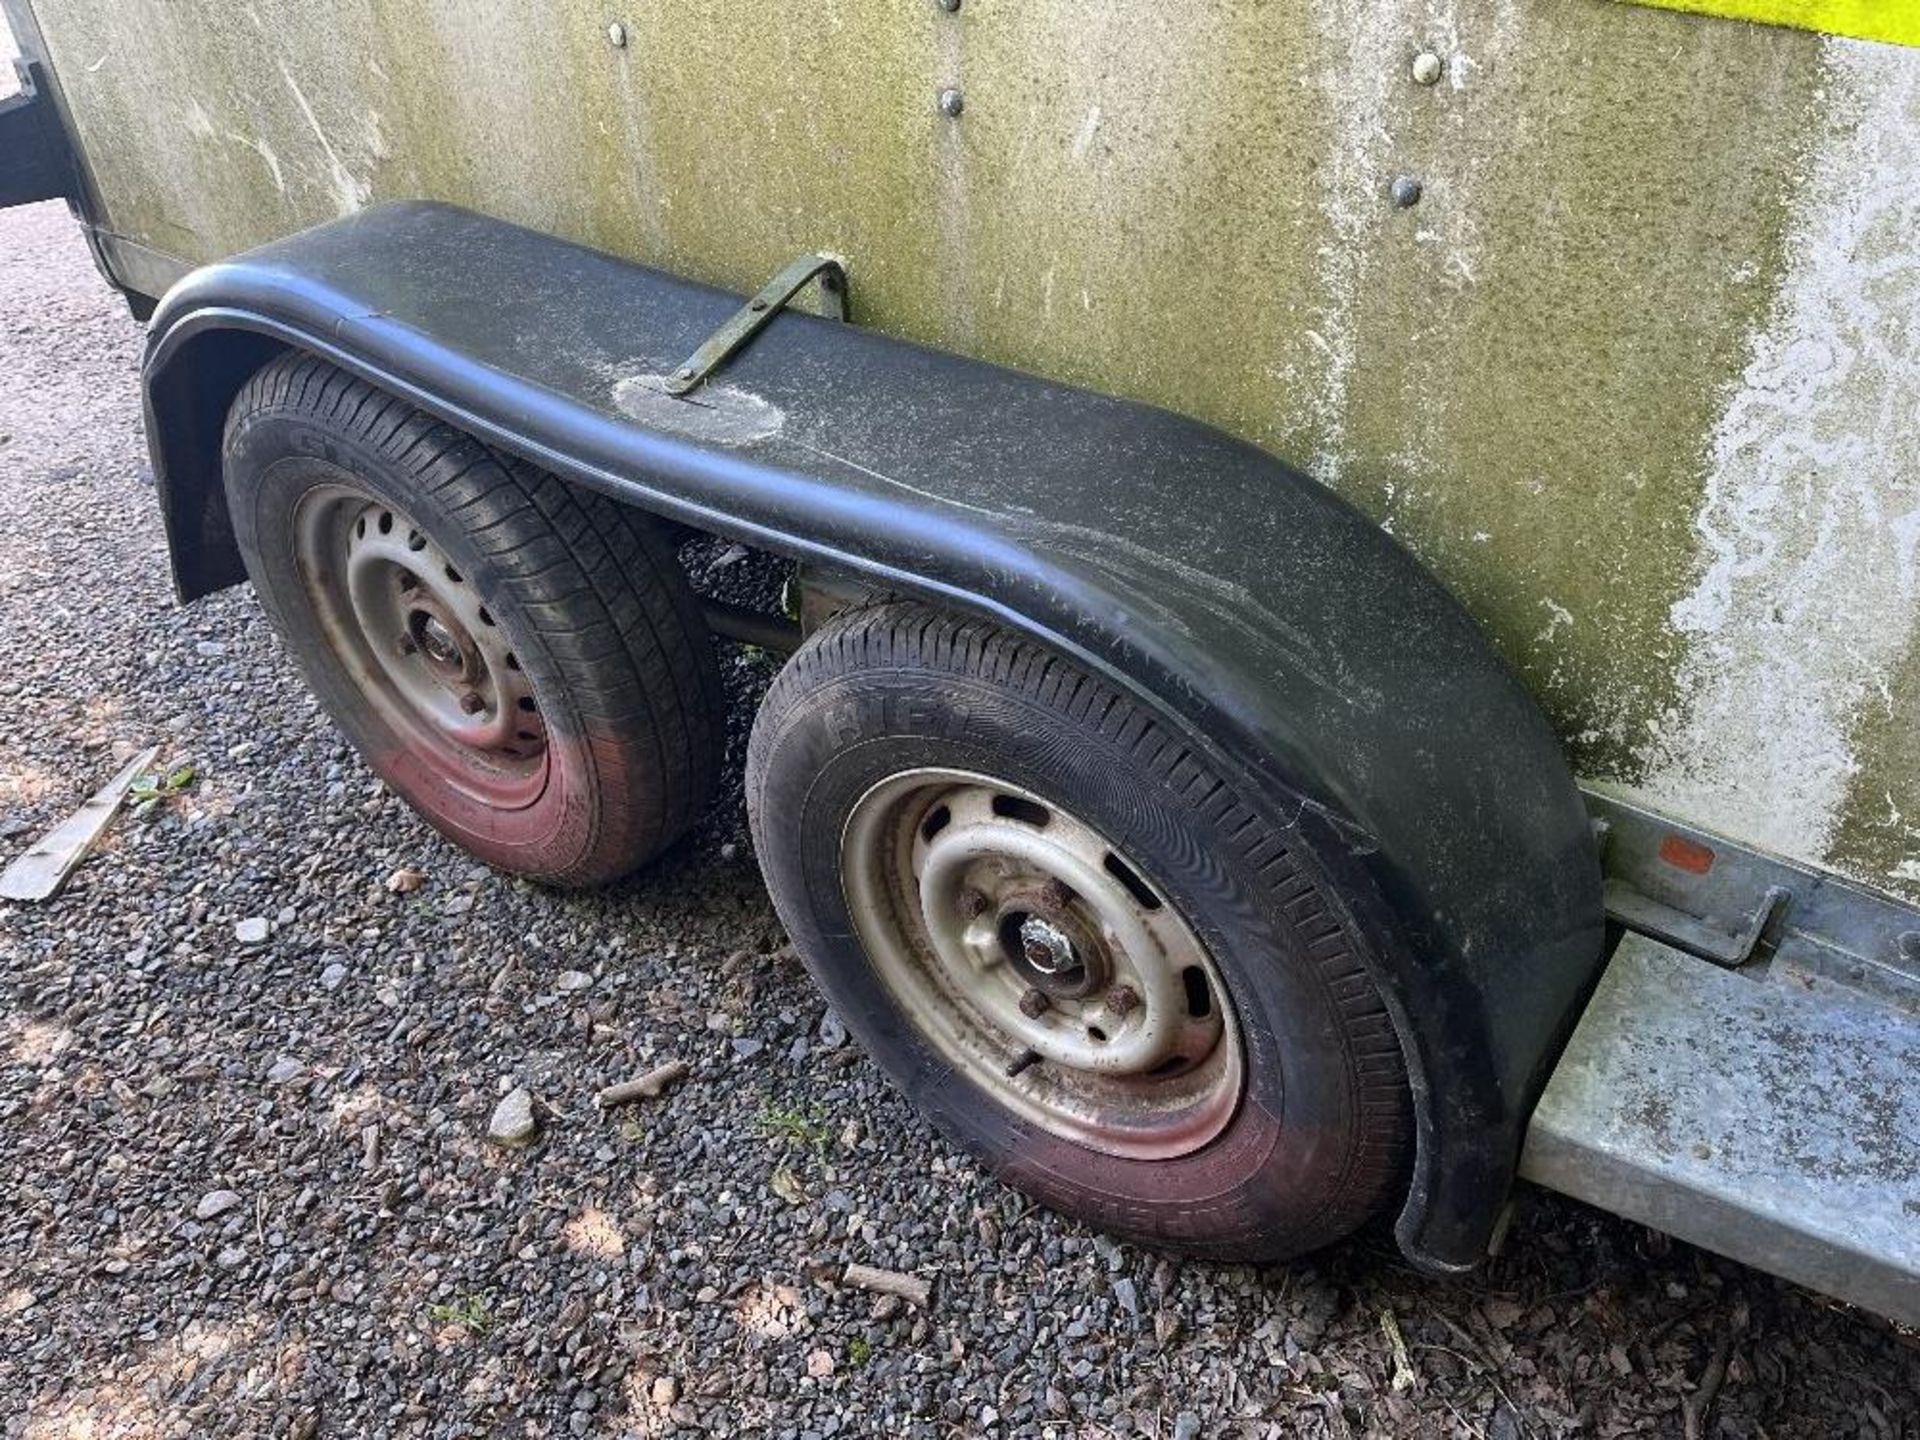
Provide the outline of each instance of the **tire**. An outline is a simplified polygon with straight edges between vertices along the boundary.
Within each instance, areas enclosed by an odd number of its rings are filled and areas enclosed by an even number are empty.
[[[844,616],[797,651],[771,688],[753,728],[746,781],[753,835],[772,896],[799,954],[849,1028],[934,1126],[996,1174],[1052,1207],[1134,1240],[1222,1259],[1280,1259],[1345,1236],[1404,1190],[1412,1111],[1397,1035],[1367,973],[1362,946],[1297,833],[1238,794],[1143,708],[1062,658],[997,628],[909,603],[885,603]]]
[[[443,835],[490,864],[544,881],[581,886],[611,879],[655,857],[701,814],[713,787],[724,739],[722,690],[712,646],[690,591],[651,520],[488,449],[473,438],[307,355],[287,354],[251,377],[230,408],[224,438],[224,481],[236,542],[264,609],[324,707],[384,781]]]

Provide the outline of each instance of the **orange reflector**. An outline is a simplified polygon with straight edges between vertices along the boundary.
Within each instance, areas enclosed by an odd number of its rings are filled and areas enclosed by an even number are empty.
[[[1713,867],[1716,853],[1709,847],[1701,843],[1676,834],[1670,833],[1663,838],[1658,851],[1660,858],[1673,867],[1694,874],[1705,874]]]

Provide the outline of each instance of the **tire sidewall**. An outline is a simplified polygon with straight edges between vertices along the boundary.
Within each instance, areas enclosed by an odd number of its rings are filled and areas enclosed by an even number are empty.
[[[1334,996],[1308,945],[1353,945],[1350,933],[1329,919],[1310,940],[1276,900],[1278,890],[1303,893],[1322,917],[1321,888],[1276,884],[1276,860],[1223,832],[1209,806],[1154,778],[1133,754],[1020,691],[942,670],[904,667],[837,678],[763,718],[750,803],[756,841],[783,919],[837,1012],[924,1114],[997,1173],[1053,1204],[1125,1235],[1234,1259],[1298,1252],[1337,1237],[1366,1217],[1353,1213],[1355,1137],[1362,1122],[1360,1088]],[[1052,1134],[997,1104],[951,1067],[915,1030],[867,960],[851,919],[839,873],[840,836],[848,814],[867,790],[892,775],[931,765],[994,775],[1061,807],[1098,831],[1164,894],[1199,935],[1230,993],[1246,1061],[1247,1083],[1239,1108],[1224,1133],[1190,1155],[1152,1162],[1110,1156]],[[1309,874],[1305,857],[1289,851],[1279,866],[1300,879]]]

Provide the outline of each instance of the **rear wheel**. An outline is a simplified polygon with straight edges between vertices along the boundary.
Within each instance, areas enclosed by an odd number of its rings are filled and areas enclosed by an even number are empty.
[[[1234,790],[1145,710],[1070,663],[1006,632],[904,603],[853,612],[807,643],[776,681],[754,726],[747,788],[755,839],[774,899],[800,953],[849,1026],[933,1123],[1004,1177],[1052,1205],[1133,1237],[1227,1258],[1268,1258],[1300,1253],[1353,1230],[1399,1191],[1409,1139],[1410,1108],[1397,1037],[1369,977],[1362,943],[1297,832]]]
[[[225,480],[237,543],[263,605],[324,705],[381,776],[435,827],[486,861],[539,878],[573,884],[605,880],[647,860],[698,816],[714,779],[723,735],[718,670],[692,595],[651,522],[520,463],[311,357],[289,356],[261,370],[235,399],[225,435]]]

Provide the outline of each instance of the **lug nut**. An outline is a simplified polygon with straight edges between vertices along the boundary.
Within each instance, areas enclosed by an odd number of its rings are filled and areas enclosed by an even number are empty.
[[[1063,910],[1075,899],[1075,892],[1061,880],[1054,878],[1047,881],[1039,890],[1039,897],[1045,905],[1056,910]]]
[[[485,703],[481,696],[476,692],[469,691],[462,695],[460,702],[461,709],[469,715],[478,713],[485,708]]]
[[[1019,1007],[1023,1015],[1030,1019],[1037,1019],[1050,1008],[1051,1002],[1046,993],[1037,987],[1029,987],[1023,994],[1019,1002]]]
[[[1121,985],[1110,990],[1105,999],[1105,1008],[1114,1016],[1123,1018],[1138,1008],[1141,1002],[1138,993],[1129,986]]]
[[[969,921],[977,919],[986,913],[991,907],[991,900],[982,892],[971,887],[961,890],[957,898],[958,908],[963,918]]]

